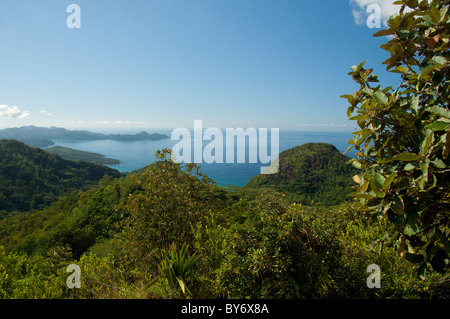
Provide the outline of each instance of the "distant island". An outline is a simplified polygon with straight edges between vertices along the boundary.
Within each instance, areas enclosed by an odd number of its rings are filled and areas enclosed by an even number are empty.
[[[48,128],[44,127],[30,126],[22,126],[24,127],[8,128],[0,130],[0,139],[12,139],[20,141],[32,147],[46,147],[54,145],[56,140],[83,140],[87,141],[94,140],[104,140],[127,141],[157,140],[168,139],[171,137],[163,134],[155,133],[150,134],[144,131],[133,135],[129,134],[108,134],[96,133],[85,130],[68,130],[63,128],[53,127]]]
[[[122,162],[116,159],[107,158],[103,155],[98,153],[91,152],[78,150],[66,147],[58,146],[54,146],[49,148],[43,149],[52,154],[58,155],[66,160],[81,161],[95,164],[104,165],[108,165],[119,164]]]

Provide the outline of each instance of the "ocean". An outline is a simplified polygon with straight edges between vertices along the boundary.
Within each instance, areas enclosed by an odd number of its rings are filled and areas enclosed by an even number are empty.
[[[119,160],[123,163],[108,166],[122,172],[130,172],[143,167],[155,161],[155,155],[156,151],[166,147],[171,148],[180,141],[176,140],[167,139],[155,141],[137,141],[127,142],[108,140],[87,141],[73,140],[59,140],[55,141],[56,145],[67,147],[80,150],[94,152],[102,154],[109,158],[114,158]],[[255,163],[249,163],[248,146],[247,142],[246,160],[245,163],[214,163],[208,164],[203,162],[199,164],[201,168],[200,171],[213,179],[219,185],[224,186],[228,185],[243,186],[253,177],[259,174],[262,166],[267,166],[268,164],[259,162]],[[312,142],[322,142],[333,144],[340,152],[344,152],[350,145],[346,142],[353,137],[351,132],[320,132],[286,131],[280,130],[279,135],[279,152],[286,150],[299,145]],[[157,131],[157,132],[171,136],[172,131]],[[270,156],[270,131],[269,129],[268,146],[267,151]],[[204,140],[202,143],[204,147],[211,142]],[[346,154],[354,158],[352,151]],[[224,140],[224,159],[226,153]],[[192,158],[194,158],[194,150],[192,150]]]

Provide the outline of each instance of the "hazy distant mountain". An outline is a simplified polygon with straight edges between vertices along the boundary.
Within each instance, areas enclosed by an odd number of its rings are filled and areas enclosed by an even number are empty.
[[[169,136],[157,133],[150,134],[144,131],[134,135],[126,134],[106,134],[90,132],[86,130],[68,130],[63,128],[53,127],[48,128],[32,126],[22,126],[24,127],[8,128],[0,130],[0,139],[13,139],[18,140],[33,147],[43,147],[53,145],[55,140],[106,140],[127,141],[154,140],[167,139]]]

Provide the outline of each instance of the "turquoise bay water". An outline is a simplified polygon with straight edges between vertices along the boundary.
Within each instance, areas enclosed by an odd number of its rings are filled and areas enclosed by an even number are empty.
[[[68,147],[75,149],[99,153],[104,155],[109,158],[119,159],[122,163],[114,165],[107,165],[122,172],[129,172],[143,167],[155,161],[155,152],[165,147],[172,148],[178,141],[167,140],[149,141],[141,141],[125,142],[109,140],[88,141],[72,140],[61,140],[55,141],[56,145]],[[249,163],[247,159],[245,164],[233,163],[214,163],[210,164],[204,163],[199,164],[202,172],[206,174],[218,184],[223,186],[228,185],[244,186],[250,179],[260,173],[260,167],[269,165],[265,163]],[[296,146],[311,142],[325,142],[334,145],[340,152],[344,152],[350,145],[346,142],[353,137],[351,132],[314,132],[284,131],[280,130],[279,139],[279,149],[280,153],[283,151]],[[157,132],[171,136],[171,131]],[[210,141],[203,141],[203,147],[210,143]],[[270,154],[270,143],[269,144],[267,153]],[[192,160],[194,157],[194,149],[192,152]],[[223,142],[225,149],[225,138]],[[246,152],[248,160],[248,149]],[[226,152],[224,148],[224,157]],[[349,151],[348,155],[352,156]],[[270,141],[270,133],[268,140]]]

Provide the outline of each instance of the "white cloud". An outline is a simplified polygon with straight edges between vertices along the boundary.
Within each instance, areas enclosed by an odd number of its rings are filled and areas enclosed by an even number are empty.
[[[383,24],[387,27],[387,21],[390,16],[399,12],[401,5],[393,5],[394,0],[350,0],[350,4],[352,8],[352,13],[355,23],[359,25],[362,25],[366,23],[368,17],[371,13],[371,11],[367,12],[368,6],[373,5],[378,5],[380,9],[380,18]]]
[[[28,117],[30,115],[28,111],[22,111],[16,106],[8,107],[10,106],[4,105],[0,105],[0,118],[17,118],[19,119]]]
[[[115,124],[124,124],[128,125],[132,124],[130,125],[143,124],[147,124],[146,122],[142,122],[136,121],[137,122],[127,121],[115,121]]]
[[[45,111],[47,110],[41,110],[40,113],[43,114],[50,116],[51,114],[52,113]]]

